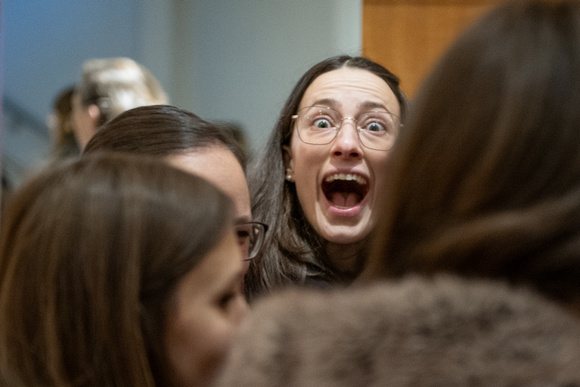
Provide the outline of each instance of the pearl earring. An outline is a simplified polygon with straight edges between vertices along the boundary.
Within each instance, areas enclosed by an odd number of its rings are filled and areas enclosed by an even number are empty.
[[[287,168],[286,173],[285,179],[290,182],[294,182],[294,178],[292,174],[292,170],[289,168]]]

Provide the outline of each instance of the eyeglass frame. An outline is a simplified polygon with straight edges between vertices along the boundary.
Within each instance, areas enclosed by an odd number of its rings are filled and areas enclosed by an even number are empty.
[[[327,145],[333,142],[337,138],[338,134],[342,128],[345,120],[349,120],[354,121],[355,125],[352,125],[356,131],[358,139],[363,146],[369,149],[380,151],[390,151],[394,145],[395,141],[393,143],[388,149],[378,149],[367,145],[360,136],[359,132],[365,130],[365,129],[358,127],[358,118],[370,112],[378,112],[385,113],[397,119],[398,123],[397,128],[396,126],[397,132],[392,136],[396,139],[398,137],[399,131],[404,125],[401,122],[400,117],[386,110],[377,109],[373,110],[371,109],[361,113],[356,118],[348,116],[344,117],[339,111],[331,107],[323,105],[311,105],[299,109],[297,114],[291,116],[292,123],[293,127],[296,127],[296,123],[301,111],[317,107],[333,111],[339,114],[341,118],[340,121],[340,126],[335,130],[335,134],[328,142],[322,143],[313,143],[305,141],[300,135],[300,130],[298,127],[297,130],[298,136],[303,143],[310,145]]]
[[[259,241],[259,245],[256,247],[255,245],[251,252],[248,244],[248,257],[243,259],[243,261],[250,261],[254,259],[259,254],[262,249],[264,245],[265,236],[269,228],[268,224],[262,222],[252,221],[243,221],[245,222],[238,223],[233,226],[236,232],[236,235],[239,239],[238,228],[244,226],[251,225],[254,230],[256,226],[260,231],[259,236],[257,240]],[[248,237],[251,238],[251,236]]]

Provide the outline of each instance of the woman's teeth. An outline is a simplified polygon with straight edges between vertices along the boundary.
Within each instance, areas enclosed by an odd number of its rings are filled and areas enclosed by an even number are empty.
[[[355,174],[332,174],[334,175],[330,175],[325,178],[325,182],[328,183],[338,180],[347,181],[355,181],[359,184],[362,185],[366,185],[367,183],[366,179],[363,177],[359,175]]]

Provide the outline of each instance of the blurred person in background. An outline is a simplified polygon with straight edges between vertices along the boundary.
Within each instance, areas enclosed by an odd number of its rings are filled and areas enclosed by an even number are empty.
[[[245,271],[250,266],[250,262],[260,251],[268,225],[253,221],[248,188],[245,176],[246,157],[244,151],[230,130],[207,122],[191,112],[169,105],[153,105],[130,109],[102,126],[95,136],[91,139],[85,149],[84,155],[104,150],[158,157],[172,165],[185,171],[205,178],[229,196],[234,203],[235,221],[244,263]]]
[[[51,139],[51,158],[57,160],[62,158],[78,156],[80,152],[76,141],[73,121],[72,116],[72,100],[75,88],[73,85],[60,91],[53,102],[52,112],[47,118],[47,123]]]
[[[168,98],[158,80],[143,66],[131,59],[122,57],[118,58],[92,59],[85,62],[82,67],[82,73],[73,97],[73,114],[75,134],[79,147],[83,149],[100,126],[124,111],[140,106],[168,103]]]

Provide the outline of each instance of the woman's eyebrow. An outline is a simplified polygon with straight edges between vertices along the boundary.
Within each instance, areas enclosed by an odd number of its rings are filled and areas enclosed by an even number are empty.
[[[388,112],[390,112],[384,104],[382,103],[371,101],[366,101],[362,103],[359,106],[360,109],[367,109],[365,110],[371,109],[375,109],[377,108],[385,110]]]
[[[312,106],[317,105],[319,105],[331,107],[333,108],[337,106],[338,104],[336,100],[331,98],[322,98],[324,99],[316,100],[312,105]]]
[[[369,101],[364,101],[358,105],[359,112],[360,111],[364,110],[379,109],[389,112],[391,111],[381,102]],[[330,107],[336,109],[341,105],[337,100],[330,98],[323,98],[313,102],[312,106],[325,106]]]
[[[252,218],[248,216],[242,216],[234,219],[234,225],[237,225],[245,223],[252,221]]]

